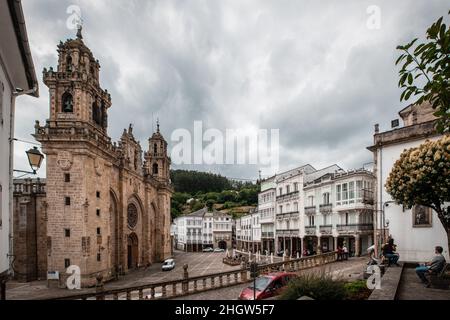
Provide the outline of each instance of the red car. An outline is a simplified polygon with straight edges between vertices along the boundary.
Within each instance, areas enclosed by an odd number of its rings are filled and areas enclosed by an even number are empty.
[[[295,273],[279,272],[262,275],[256,278],[256,300],[261,300],[276,296],[282,293],[282,292],[287,286],[289,281],[297,276]],[[254,296],[253,281],[250,286],[242,290],[238,300],[253,300]]]

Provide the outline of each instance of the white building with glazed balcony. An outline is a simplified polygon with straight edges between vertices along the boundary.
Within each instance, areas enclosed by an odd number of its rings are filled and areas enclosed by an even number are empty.
[[[304,226],[306,225],[304,212],[305,204],[303,189],[304,184],[318,177],[327,173],[333,173],[339,170],[343,170],[339,166],[335,165],[319,170],[308,164],[304,166],[276,175],[275,179],[276,183],[276,200],[275,247],[276,252],[282,251],[292,256],[301,255],[304,246],[303,242],[305,235],[305,231]]]
[[[325,252],[336,250],[338,246],[346,245],[352,255],[358,256],[366,251],[369,246],[373,245],[373,217],[374,213],[373,202],[373,190],[375,177],[370,171],[360,169],[346,172],[342,170],[334,173],[328,173],[311,180],[304,185],[303,191],[305,199],[304,216],[305,223],[304,228],[303,250],[306,250],[309,254]]]

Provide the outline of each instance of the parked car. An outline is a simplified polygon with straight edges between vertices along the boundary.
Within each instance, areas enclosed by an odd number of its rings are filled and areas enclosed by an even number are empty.
[[[165,260],[162,266],[162,271],[169,271],[174,269],[175,267],[175,263],[174,259],[168,259],[166,260]]]
[[[278,272],[262,275],[256,278],[256,300],[261,300],[269,298],[280,295],[286,288],[290,280],[291,280],[297,277],[296,273]],[[239,297],[239,300],[254,300],[254,292],[253,281],[251,285],[244,289],[242,291]]]
[[[225,252],[225,250],[221,248],[216,248],[215,247],[214,252]]]
[[[205,248],[201,251],[204,252],[212,252],[215,250],[211,247],[206,247],[208,248]]]

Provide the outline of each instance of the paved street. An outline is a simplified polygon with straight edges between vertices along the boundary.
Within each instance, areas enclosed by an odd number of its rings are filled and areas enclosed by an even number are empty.
[[[161,263],[154,264],[146,270],[138,270],[122,277],[117,281],[110,282],[105,285],[105,289],[112,289],[127,286],[134,286],[164,281],[176,280],[182,278],[183,272],[183,265],[187,263],[188,267],[189,276],[197,276],[207,274],[229,271],[239,269],[239,266],[229,266],[222,263],[222,259],[226,253],[188,253],[176,251],[174,255],[176,266],[174,270],[165,272],[161,271]],[[7,299],[41,299],[47,297],[70,295],[78,293],[83,293],[92,292],[94,289],[86,289],[74,291],[70,291],[66,289],[47,288],[47,281],[36,281],[28,283],[19,283],[15,281],[9,281],[7,284]]]
[[[338,262],[332,263],[322,267],[318,267],[301,271],[303,273],[322,272],[331,273],[333,277],[351,280],[361,279],[363,274],[362,273],[367,262],[367,257],[363,257],[359,258],[352,258],[347,261]],[[214,290],[182,297],[176,298],[173,300],[236,300],[243,289],[249,285],[249,283],[247,283],[221,289]]]

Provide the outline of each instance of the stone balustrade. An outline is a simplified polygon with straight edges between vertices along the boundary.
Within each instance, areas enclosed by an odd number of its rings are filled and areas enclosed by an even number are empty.
[[[245,283],[251,281],[250,273],[250,269],[246,264],[242,264],[241,269],[232,271],[211,274],[192,277],[188,275],[188,266],[184,265],[182,279],[147,284],[139,286],[126,287],[115,289],[104,289],[102,279],[98,280],[95,292],[67,296],[54,298],[54,300],[141,300],[167,299],[220,288]],[[260,274],[278,271],[298,272],[298,271],[326,264],[331,263],[337,260],[337,252],[331,252],[329,253],[306,257],[298,259],[293,259],[275,263],[259,265],[258,270]]]

